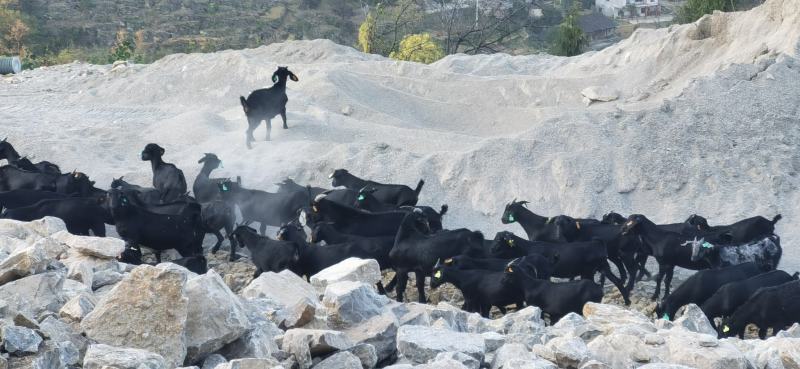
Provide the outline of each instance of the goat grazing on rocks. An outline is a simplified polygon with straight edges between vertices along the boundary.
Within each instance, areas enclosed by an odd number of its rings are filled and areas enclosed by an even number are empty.
[[[800,281],[793,281],[776,286],[760,288],[729,317],[723,320],[719,330],[720,336],[727,337],[735,335],[744,338],[745,327],[749,324],[755,324],[759,329],[759,337],[764,340],[768,328],[772,328],[773,332],[777,332],[787,326],[800,321]]]
[[[248,120],[248,124],[246,144],[249,150],[252,148],[251,143],[256,140],[253,136],[253,131],[260,125],[261,121],[266,121],[267,132],[266,139],[269,142],[271,133],[271,119],[280,114],[283,121],[283,128],[288,129],[286,118],[286,106],[288,99],[286,92],[286,83],[288,78],[295,82],[299,81],[298,77],[286,67],[279,67],[272,75],[273,86],[268,88],[253,91],[247,98],[240,96],[240,101]]]
[[[405,206],[415,206],[418,201],[418,197],[424,184],[424,180],[420,180],[414,190],[408,186],[395,184],[384,184],[368,180],[362,179],[350,173],[345,169],[336,169],[329,177],[332,181],[332,187],[338,187],[342,186],[355,191],[359,191],[366,187],[376,189],[371,193],[375,198],[382,203],[396,207]]]
[[[776,286],[797,279],[798,273],[793,276],[782,270],[775,270],[769,272],[757,275],[744,280],[727,283],[720,288],[700,306],[710,322],[714,323],[714,318],[720,317],[724,319],[729,316],[751,296],[760,288]]]
[[[141,161],[150,161],[153,173],[153,187],[159,191],[161,196],[160,201],[163,203],[171,202],[179,199],[187,194],[187,184],[183,172],[173,164],[164,162],[162,158],[165,153],[165,149],[154,143],[151,143],[146,145],[141,154]]]

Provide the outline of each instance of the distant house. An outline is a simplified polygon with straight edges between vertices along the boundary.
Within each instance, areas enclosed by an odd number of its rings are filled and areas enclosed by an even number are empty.
[[[616,34],[616,24],[610,18],[598,13],[592,13],[578,17],[578,26],[590,40],[596,40],[608,38]]]
[[[656,16],[661,14],[661,8],[659,0],[595,0],[595,7],[597,11],[611,18],[624,17],[633,17]]]

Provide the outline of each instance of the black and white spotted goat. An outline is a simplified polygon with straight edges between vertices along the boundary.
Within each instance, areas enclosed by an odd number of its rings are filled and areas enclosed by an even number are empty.
[[[736,265],[748,262],[754,262],[764,270],[775,270],[779,264],[782,254],[782,248],[780,244],[780,238],[776,235],[772,235],[762,239],[738,245],[715,245],[706,241],[702,238],[695,238],[682,244],[685,247],[692,247],[692,252],[691,259],[693,262],[706,261],[711,268],[717,268]]]

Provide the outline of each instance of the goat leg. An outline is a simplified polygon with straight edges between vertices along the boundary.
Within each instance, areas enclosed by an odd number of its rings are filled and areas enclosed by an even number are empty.
[[[664,272],[667,267],[663,264],[659,264],[659,270],[655,278],[656,280],[656,287],[653,295],[650,300],[656,300],[660,297],[661,284],[664,277]]]
[[[674,266],[673,266],[667,270],[665,280],[664,279],[665,289],[664,298],[666,298],[670,293],[671,282],[673,278],[674,272]]]
[[[217,230],[212,232],[215,236],[217,240],[216,244],[213,246],[211,250],[212,254],[216,254],[219,250],[223,241],[223,237],[220,232],[221,231]]]
[[[397,280],[396,287],[396,301],[403,302],[403,296],[408,280],[408,272],[405,270],[397,270],[396,273]]]
[[[288,129],[286,116],[286,112],[285,105],[281,112],[281,116],[283,123],[283,129]]]
[[[415,273],[416,277],[416,284],[418,292],[418,301],[421,303],[426,303],[427,301],[425,297],[425,281],[426,275],[422,272],[418,271]]]
[[[267,130],[266,137],[266,141],[270,141],[271,137],[271,128],[272,130],[271,124],[271,120],[267,118],[266,123]]]

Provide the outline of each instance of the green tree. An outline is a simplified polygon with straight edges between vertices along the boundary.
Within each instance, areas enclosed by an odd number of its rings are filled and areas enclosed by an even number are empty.
[[[413,34],[405,36],[399,44],[399,49],[391,53],[390,56],[392,59],[417,62],[428,64],[436,61],[444,57],[444,51],[428,33],[422,34]]]
[[[110,50],[108,59],[109,63],[112,63],[119,60],[129,60],[133,56],[135,48],[134,44],[127,32],[123,30],[119,30],[116,35],[116,39],[114,44]]]
[[[676,18],[676,22],[681,24],[694,22],[704,15],[713,13],[714,10],[727,11],[735,11],[735,4],[734,0],[688,0],[684,5],[677,10]]]
[[[580,14],[578,7],[573,7],[556,30],[555,36],[551,45],[551,53],[555,55],[566,56],[574,56],[582,53],[583,48],[589,43],[584,33],[579,27],[577,21]]]

